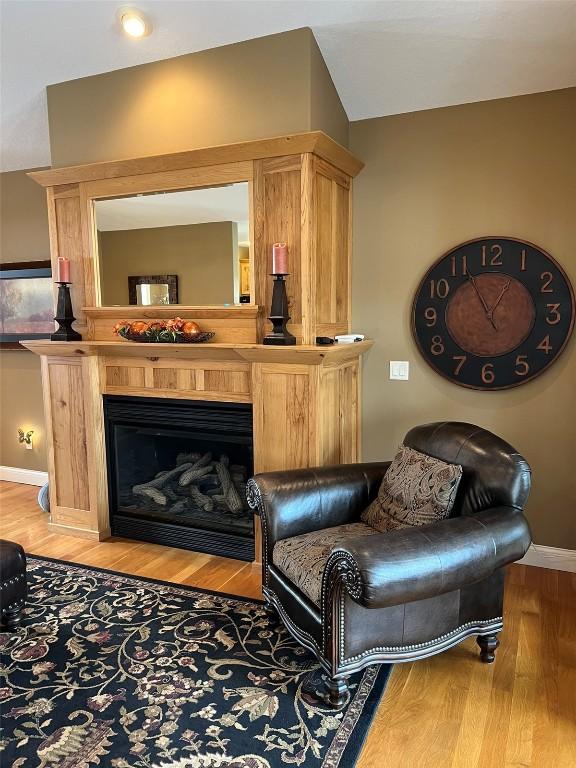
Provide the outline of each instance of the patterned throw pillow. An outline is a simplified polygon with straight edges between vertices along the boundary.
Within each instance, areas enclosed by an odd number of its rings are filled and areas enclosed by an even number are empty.
[[[462,466],[448,463],[402,445],[383,478],[377,497],[361,515],[362,521],[382,532],[412,526],[426,525],[447,517],[452,509],[462,473]]]

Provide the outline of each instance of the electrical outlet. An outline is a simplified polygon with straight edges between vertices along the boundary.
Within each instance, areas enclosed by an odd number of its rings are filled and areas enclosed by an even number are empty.
[[[409,380],[409,361],[390,361],[390,372],[389,376],[390,380]]]

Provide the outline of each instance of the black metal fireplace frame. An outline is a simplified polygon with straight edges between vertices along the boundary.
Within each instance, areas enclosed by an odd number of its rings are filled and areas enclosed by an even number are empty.
[[[255,539],[235,534],[208,530],[174,522],[164,522],[139,518],[120,513],[115,478],[117,459],[113,425],[142,426],[145,421],[157,425],[160,418],[162,426],[169,428],[174,426],[213,433],[221,433],[228,441],[232,432],[239,439],[245,438],[253,462],[253,421],[251,404],[169,399],[170,407],[166,409],[167,399],[110,395],[103,395],[110,522],[113,535],[253,562],[255,553]],[[251,474],[254,464],[249,469]]]

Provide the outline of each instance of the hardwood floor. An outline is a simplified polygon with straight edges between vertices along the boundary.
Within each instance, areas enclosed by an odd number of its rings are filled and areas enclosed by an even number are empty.
[[[576,768],[576,574],[515,565],[510,568],[506,594],[505,627],[494,665],[481,665],[473,638],[451,650],[422,662],[395,666],[357,767],[363,768]],[[37,487],[0,482],[0,537],[19,541],[29,553],[251,597],[260,597],[260,574],[251,565],[237,561],[121,539],[98,542],[80,540],[49,532],[46,525],[47,517],[36,505]]]

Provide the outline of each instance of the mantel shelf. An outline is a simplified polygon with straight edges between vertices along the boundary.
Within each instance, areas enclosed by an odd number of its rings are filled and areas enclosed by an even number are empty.
[[[21,341],[24,347],[41,356],[73,357],[84,356],[99,356],[138,357],[146,359],[170,358],[191,359],[214,361],[239,361],[261,363],[274,363],[308,365],[328,365],[337,364],[356,359],[374,345],[372,340],[347,344],[327,346],[297,345],[290,347],[278,347],[255,344],[243,344],[205,343],[201,344],[161,343],[142,343],[126,341],[97,341],[61,342],[46,340]]]

